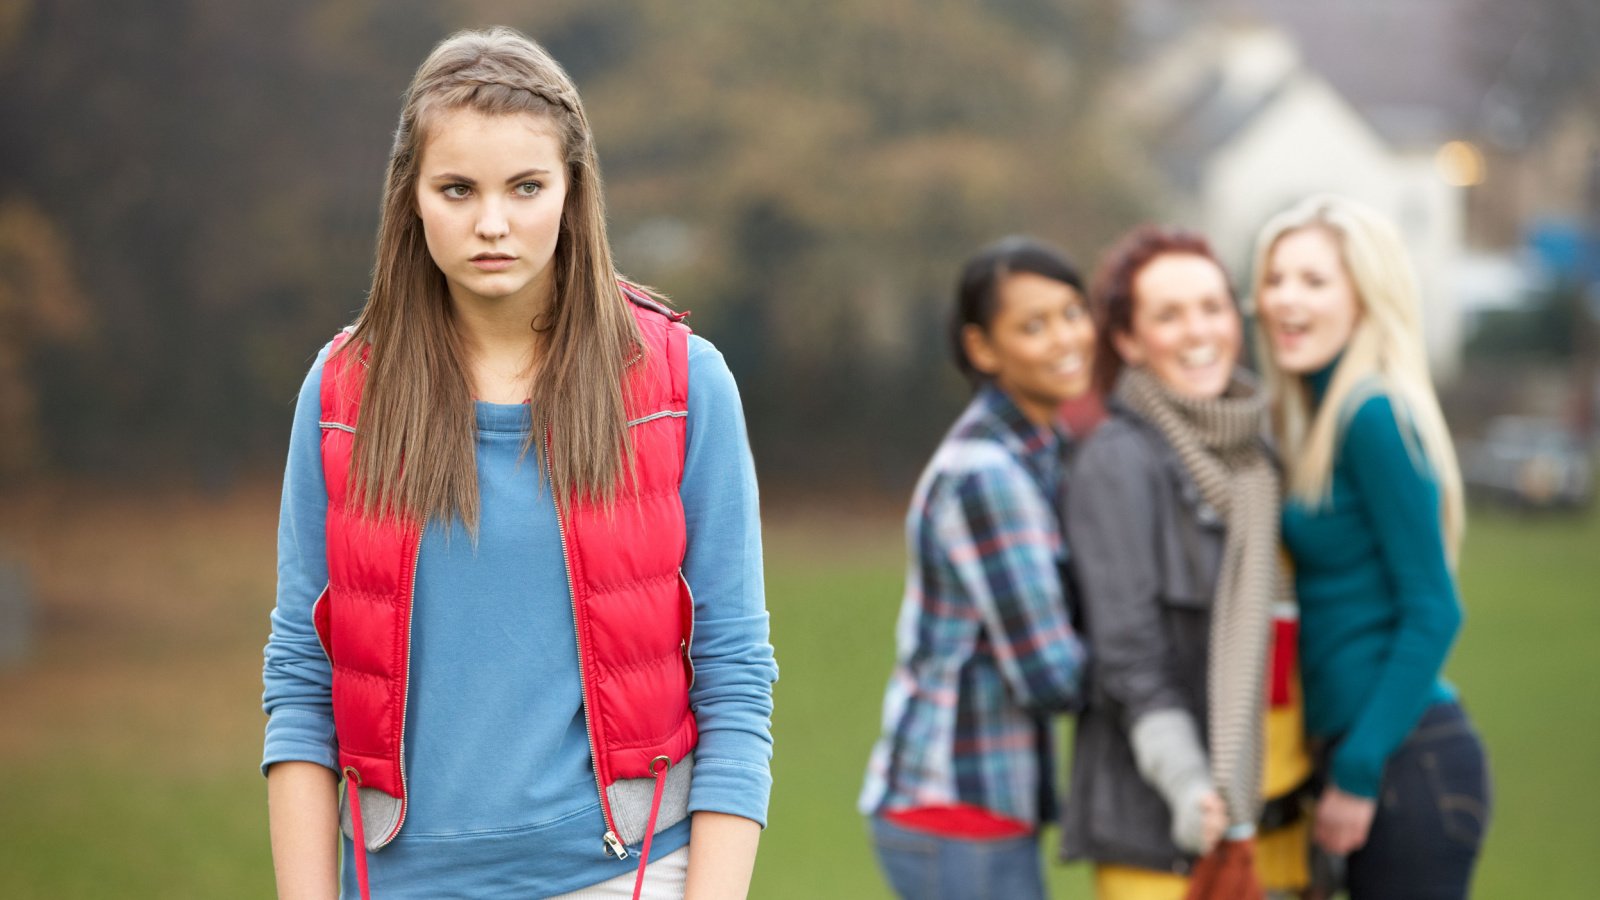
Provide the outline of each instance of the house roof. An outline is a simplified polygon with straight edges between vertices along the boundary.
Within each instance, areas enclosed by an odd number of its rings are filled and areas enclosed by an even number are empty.
[[[1217,0],[1218,9],[1255,17],[1284,29],[1297,44],[1307,67],[1319,74],[1389,142],[1400,147],[1435,144],[1472,133],[1494,74],[1484,60],[1490,55],[1485,47],[1471,43],[1484,37],[1483,29],[1473,30],[1470,6],[1457,0],[1342,0],[1336,3],[1309,3],[1304,0]]]
[[[1196,189],[1208,161],[1299,82],[1306,74],[1293,43],[1277,28],[1257,26],[1227,27],[1213,25],[1193,29],[1149,58],[1139,61],[1126,105],[1132,107],[1153,158],[1180,189]]]
[[[1205,164],[1215,152],[1234,138],[1258,115],[1279,98],[1290,86],[1287,78],[1248,92],[1229,90],[1220,74],[1213,72],[1188,100],[1157,128],[1153,135],[1157,157],[1164,170],[1183,188],[1192,189],[1198,186]]]

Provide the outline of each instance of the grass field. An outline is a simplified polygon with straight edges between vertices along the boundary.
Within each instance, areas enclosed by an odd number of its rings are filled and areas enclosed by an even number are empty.
[[[36,653],[26,665],[0,671],[0,898],[264,898],[272,895],[259,760],[259,651],[272,598],[275,490],[264,486],[210,501],[179,491],[120,494],[64,489],[0,498],[0,554],[28,562],[40,601]],[[1469,622],[1450,669],[1491,747],[1498,803],[1476,895],[1485,898],[1587,898],[1595,895],[1586,865],[1600,843],[1600,709],[1593,655],[1600,641],[1600,517],[1536,519],[1482,513],[1475,518],[1462,572]],[[782,675],[777,689],[775,791],[752,896],[759,898],[885,898],[854,803],[866,754],[875,735],[903,566],[896,514],[812,515],[770,509],[767,534],[769,601]],[[1082,868],[1050,867],[1056,897],[1087,897]]]

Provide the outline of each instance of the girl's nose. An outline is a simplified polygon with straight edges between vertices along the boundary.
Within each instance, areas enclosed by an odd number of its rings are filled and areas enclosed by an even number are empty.
[[[1183,316],[1181,323],[1182,335],[1187,338],[1197,338],[1202,337],[1208,332],[1206,318],[1202,312],[1194,310]]]
[[[1074,342],[1077,324],[1066,317],[1062,317],[1056,320],[1052,333],[1052,342],[1058,348],[1068,346]]]
[[[484,204],[475,229],[478,236],[486,240],[493,240],[504,238],[509,232],[509,221],[498,203],[489,202]]]
[[[1284,285],[1280,285],[1273,288],[1263,291],[1260,300],[1260,304],[1263,310],[1269,314],[1274,314],[1287,309],[1295,302],[1296,298],[1293,290]]]

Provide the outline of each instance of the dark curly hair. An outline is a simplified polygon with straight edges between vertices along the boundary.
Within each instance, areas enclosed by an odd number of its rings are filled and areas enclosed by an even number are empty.
[[[1096,327],[1096,344],[1093,379],[1096,391],[1109,394],[1125,364],[1115,345],[1115,334],[1131,334],[1135,304],[1134,282],[1145,267],[1159,257],[1166,255],[1190,255],[1203,257],[1215,263],[1226,279],[1228,274],[1205,238],[1197,233],[1176,227],[1147,224],[1138,226],[1118,240],[1100,259],[1094,278],[1089,300]],[[1229,286],[1230,299],[1234,297],[1230,281]]]

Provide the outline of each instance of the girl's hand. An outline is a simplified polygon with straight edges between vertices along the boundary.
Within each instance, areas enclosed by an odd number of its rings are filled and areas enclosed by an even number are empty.
[[[1216,845],[1227,827],[1227,816],[1225,803],[1214,789],[1208,786],[1188,795],[1189,799],[1175,806],[1172,824],[1172,840],[1180,849],[1198,856],[1206,856]]]
[[[1211,791],[1202,798],[1200,808],[1202,820],[1202,855],[1210,853],[1220,840],[1227,827],[1227,812],[1225,803],[1217,792]]]
[[[1322,794],[1317,805],[1313,830],[1313,838],[1320,847],[1335,855],[1346,855],[1362,847],[1366,841],[1376,810],[1376,801],[1346,793],[1331,785]]]

